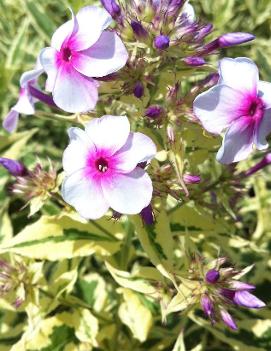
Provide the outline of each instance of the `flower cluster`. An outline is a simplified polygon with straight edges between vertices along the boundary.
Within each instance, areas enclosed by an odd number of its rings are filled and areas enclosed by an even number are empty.
[[[224,181],[226,185],[237,185],[235,166],[229,167],[215,183],[207,183],[201,173],[202,167],[194,160],[208,161],[204,150],[193,158],[195,151],[202,151],[196,136],[186,136],[194,128],[202,136],[204,131],[223,137],[222,144],[217,153],[217,144],[213,145],[217,161],[227,165],[244,160],[256,149],[262,151],[268,148],[267,138],[271,131],[271,84],[260,80],[258,69],[253,61],[244,57],[220,59],[218,70],[208,64],[209,56],[217,53],[220,49],[248,42],[255,38],[251,33],[226,33],[208,41],[207,37],[212,33],[213,25],[197,19],[193,8],[188,1],[160,0],[101,0],[103,7],[90,6],[82,7],[76,15],[71,9],[71,19],[59,27],[52,36],[50,45],[39,52],[35,68],[21,76],[19,98],[4,120],[3,127],[10,132],[16,131],[19,114],[35,115],[35,104],[41,102],[58,111],[74,114],[70,119],[65,115],[62,119],[83,124],[83,128],[73,127],[68,129],[69,143],[63,153],[63,181],[60,189],[55,165],[46,169],[39,162],[32,171],[19,161],[0,157],[0,163],[16,179],[11,187],[12,191],[31,204],[31,214],[37,213],[48,199],[53,197],[61,209],[70,212],[76,211],[84,220],[96,220],[108,214],[115,219],[124,215],[141,215],[143,229],[149,230],[142,244],[143,249],[153,244],[150,261],[164,274],[165,270],[163,264],[167,257],[156,240],[158,235],[152,231],[156,224],[156,211],[169,216],[176,208],[190,200],[196,208],[197,202],[209,209],[213,209],[217,203],[214,187]],[[235,307],[260,308],[266,305],[251,293],[256,287],[238,280],[245,273],[227,265],[224,257],[210,264],[198,257],[184,276],[201,287],[195,298],[213,325],[220,320],[232,329],[238,329],[229,311]],[[1,260],[2,293],[14,288],[14,274],[23,274],[22,269],[12,267]],[[270,154],[266,154],[262,160],[251,168],[238,174],[242,180],[270,163]],[[44,92],[39,86],[39,79],[45,73],[47,77]],[[205,203],[202,194],[210,193],[212,203]],[[172,274],[167,272],[166,279],[172,278]],[[168,228],[175,227],[169,223]]]

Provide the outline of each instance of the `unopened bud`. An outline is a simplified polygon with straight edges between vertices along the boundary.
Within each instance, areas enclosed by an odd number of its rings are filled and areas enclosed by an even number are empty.
[[[255,39],[255,36],[249,33],[239,32],[236,32],[232,33],[228,33],[224,34],[218,38],[219,45],[221,48],[228,47],[232,46],[237,45],[251,41]]]
[[[23,176],[27,174],[27,170],[23,163],[22,163],[18,161],[6,158],[0,158],[0,163],[3,167],[7,169],[8,172],[12,175],[16,177],[19,176]]]
[[[144,94],[144,88],[143,84],[139,81],[135,84],[133,91],[134,96],[138,98],[139,100]]]
[[[145,116],[151,119],[159,119],[164,113],[164,108],[158,105],[152,105],[147,108],[145,112]]]
[[[193,56],[184,58],[184,61],[187,65],[192,66],[201,66],[205,64],[207,62],[201,57],[191,57]]]
[[[161,35],[157,36],[154,40],[154,45],[156,49],[160,50],[164,50],[168,48],[170,43],[170,40],[168,36],[164,35]]]
[[[187,184],[197,184],[201,182],[201,177],[197,175],[185,174],[183,175],[183,179],[186,185]]]
[[[148,36],[148,32],[146,30],[142,25],[140,22],[133,20],[131,22],[131,26],[135,35],[140,38],[146,38]]]

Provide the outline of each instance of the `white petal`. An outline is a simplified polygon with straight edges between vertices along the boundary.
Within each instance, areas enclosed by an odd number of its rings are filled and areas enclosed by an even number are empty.
[[[250,117],[243,117],[234,122],[225,134],[222,145],[218,152],[216,157],[218,161],[224,164],[228,164],[246,159],[253,150],[254,124],[250,122]]]
[[[70,40],[68,39],[75,35],[78,30],[78,22],[71,8],[68,9],[70,10],[72,17],[72,19],[60,26],[54,33],[52,37],[51,44],[52,47],[59,51],[61,48],[64,42]]]
[[[147,136],[141,133],[137,132],[138,133],[130,133],[130,134],[125,144],[116,154],[118,161],[117,168],[124,172],[130,172],[136,167],[138,163],[151,160],[155,156],[156,152],[156,147],[152,140]]]
[[[220,134],[225,128],[229,126],[231,122],[240,116],[240,107],[242,107],[242,102],[244,99],[243,95],[239,92],[227,86],[223,85],[218,85],[213,87],[207,91],[197,96],[194,102],[193,107],[194,112],[196,116],[201,122],[204,128],[211,133]]]
[[[48,78],[46,82],[46,91],[52,92],[54,88],[57,75],[58,71],[56,63],[57,56],[57,52],[54,48],[48,47],[42,50],[39,57],[40,59],[41,64],[43,67],[48,76]]]
[[[24,88],[26,88],[29,82],[30,83],[32,80],[34,84],[35,83],[37,79],[44,71],[43,67],[42,67],[38,69],[34,69],[23,73],[20,79],[20,86]]]
[[[194,22],[196,18],[194,9],[192,5],[187,2],[186,2],[183,7],[182,11],[181,16],[186,16],[187,19],[189,23],[193,23]]]
[[[130,130],[130,125],[127,116],[117,116],[105,115],[100,118],[96,118],[89,122],[86,126],[86,131],[98,149],[103,149],[108,150],[107,156],[111,156],[117,151],[124,145],[128,138]]]
[[[34,114],[35,112],[34,106],[33,99],[29,93],[27,88],[21,88],[19,98],[16,104],[12,109],[18,112],[23,114],[30,115]]]
[[[95,108],[98,99],[98,95],[97,86],[96,82],[90,78],[85,77],[73,69],[71,65],[67,64],[62,66],[59,68],[53,92],[52,92],[54,101],[56,105],[62,109],[67,112],[73,113],[86,112],[91,110]]]
[[[99,7],[93,6],[87,6],[80,9],[80,10],[76,16],[78,23],[78,31],[75,36],[76,46],[77,50],[84,50],[96,43],[101,35],[103,30],[107,28],[112,22],[112,18],[108,12],[104,9]]]
[[[116,33],[110,31],[106,31],[102,33],[102,34],[96,44],[95,44],[89,49],[81,52],[76,55],[76,59],[73,61],[73,65],[78,71],[87,76],[92,77],[102,77],[117,71],[123,67],[126,63],[128,58],[128,54],[126,49],[124,45],[121,40]]]
[[[147,173],[142,169],[138,167],[130,173],[126,174],[117,174],[114,178],[102,180],[102,186],[105,197],[109,204],[111,208],[120,213],[127,214],[136,214],[141,212],[141,210],[148,206],[151,201],[153,188],[151,180]]]
[[[76,127],[68,128],[68,134],[70,138],[70,143],[64,151],[63,156],[63,168],[66,173],[70,174],[77,170],[81,169],[85,167],[87,162],[87,158],[89,151],[94,149],[95,147],[93,143],[85,131],[81,129]]]
[[[267,109],[269,110],[265,110],[264,114],[262,119],[257,127],[255,135],[255,144],[258,150],[263,150],[267,148],[268,147],[268,143],[266,139],[266,138],[271,132],[271,109]]]
[[[266,109],[267,109],[271,108],[271,83],[263,81],[259,81],[258,86],[259,91],[259,95],[262,99],[264,103]]]
[[[17,127],[19,117],[19,113],[16,111],[12,109],[11,109],[7,116],[4,119],[3,124],[2,124],[4,129],[11,133],[14,132]]]
[[[220,76],[222,80],[223,84],[227,85],[236,90],[243,92],[249,92],[253,95],[257,95],[257,89],[259,78],[258,68],[253,61],[249,59],[244,57],[240,57],[235,59],[227,58],[222,59],[219,64]]]
[[[69,204],[74,207],[79,214],[84,218],[89,219],[97,219],[103,216],[108,210],[109,206],[103,195],[101,185],[86,178],[83,171],[79,170],[68,176],[64,181],[62,185],[62,195],[64,200]]]

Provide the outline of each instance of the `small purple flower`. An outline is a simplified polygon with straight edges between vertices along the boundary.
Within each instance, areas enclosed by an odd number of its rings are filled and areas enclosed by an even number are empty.
[[[168,36],[164,35],[160,35],[156,37],[155,37],[154,41],[154,45],[156,49],[160,50],[164,50],[168,48],[170,43],[170,38]]]
[[[145,116],[150,118],[151,119],[157,119],[161,117],[163,115],[164,111],[163,107],[162,107],[158,105],[152,105],[147,108],[145,112]]]
[[[211,133],[218,134],[225,132],[222,145],[217,154],[217,160],[222,163],[228,164],[246,159],[253,150],[254,145],[259,150],[267,149],[268,145],[266,138],[271,131],[271,84],[260,80],[257,67],[249,58],[238,58],[234,59],[226,58],[220,61],[219,69],[220,77],[218,84],[207,91],[197,96],[194,102],[194,112],[196,116],[201,122],[204,128]]]
[[[115,0],[101,0],[101,2],[104,7],[109,13],[113,18],[115,18],[121,14],[121,9],[119,5],[117,4]]]
[[[225,310],[220,310],[221,317],[223,321],[225,324],[226,325],[233,330],[237,330],[238,329],[236,324],[231,315]]]
[[[139,80],[135,85],[133,91],[134,96],[138,98],[139,100],[144,94],[144,86]]]
[[[146,38],[148,36],[148,32],[147,31],[140,22],[136,21],[137,20],[132,20],[131,22],[131,26],[135,35],[140,38]]]
[[[186,57],[184,60],[185,63],[190,66],[201,66],[205,64],[207,62],[203,59],[205,58],[199,57]]]
[[[22,163],[18,161],[6,158],[0,158],[0,163],[3,167],[7,169],[8,172],[12,175],[16,177],[18,176],[22,176],[26,175],[28,171],[27,170],[23,163]]]
[[[211,284],[215,283],[219,280],[220,276],[220,274],[218,270],[212,269],[208,271],[205,276],[205,280],[209,283]]]

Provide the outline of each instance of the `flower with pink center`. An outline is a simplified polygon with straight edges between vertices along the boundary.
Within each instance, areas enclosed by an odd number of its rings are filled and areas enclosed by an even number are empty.
[[[238,58],[234,59],[226,58],[220,61],[219,69],[220,79],[217,85],[208,90],[197,97],[194,102],[194,113],[200,121],[205,129],[211,133],[218,134],[225,132],[222,145],[217,154],[217,160],[222,163],[228,164],[246,159],[253,150],[254,147],[259,150],[267,149],[268,145],[266,138],[271,131],[271,84],[260,80],[257,67],[249,58]]]
[[[86,112],[93,109],[97,103],[98,95],[98,82],[93,77],[101,78],[119,70],[125,65],[128,58],[128,54],[123,43],[116,33],[105,29],[109,26],[112,21],[110,14],[103,9],[93,6],[86,6],[81,9],[76,16],[72,15],[72,19],[59,27],[53,35],[51,42],[51,46],[42,50],[40,56],[41,63],[48,76],[46,84],[46,90],[52,93],[55,104],[62,109],[68,112],[74,113],[79,112]]]
[[[70,143],[64,152],[63,159],[63,166],[66,176],[62,186],[62,195],[65,201],[76,209],[81,216],[87,219],[97,219],[103,216],[110,208],[119,213],[126,214],[135,214],[139,213],[150,204],[153,189],[151,179],[144,169],[137,165],[149,161],[156,155],[156,147],[150,138],[139,132],[130,132],[130,125],[127,117],[106,115],[100,118],[96,118],[87,124],[84,131],[79,128],[70,128],[68,132],[70,139]]]
[[[20,83],[20,87],[19,98],[17,102],[11,109],[7,116],[4,119],[3,124],[3,128],[9,132],[13,132],[17,127],[19,116],[19,114],[32,115],[35,111],[34,107],[35,99],[31,93],[31,87],[34,87],[36,85],[38,77],[43,73],[43,69],[38,60],[34,69],[26,72],[21,76]]]

